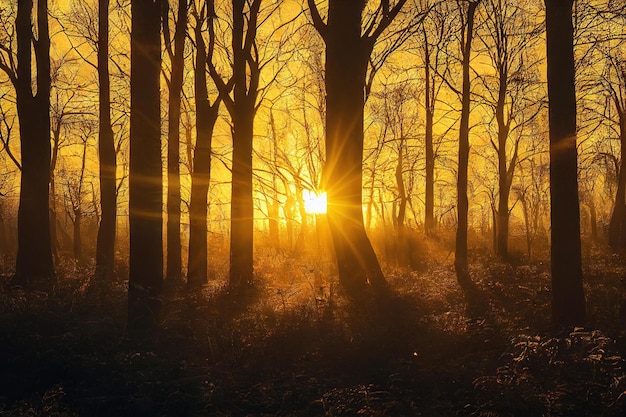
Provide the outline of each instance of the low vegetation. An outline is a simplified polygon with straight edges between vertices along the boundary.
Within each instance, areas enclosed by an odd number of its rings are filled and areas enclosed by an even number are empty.
[[[160,329],[148,340],[128,339],[126,329],[126,282],[119,282],[107,289],[89,284],[92,268],[63,264],[56,289],[51,293],[9,287],[10,274],[3,275],[0,293],[0,416],[404,416],[514,416],[527,415],[568,416],[622,416],[626,410],[626,334],[621,330],[619,307],[623,294],[622,281],[626,268],[619,259],[591,247],[586,250],[585,280],[589,320],[585,328],[552,329],[550,322],[550,266],[545,262],[520,259],[512,264],[502,263],[476,249],[472,252],[471,274],[479,288],[475,301],[468,305],[458,287],[451,257],[434,242],[421,242],[421,250],[430,254],[417,271],[387,265],[385,269],[393,291],[369,302],[351,302],[343,296],[328,262],[318,257],[289,254],[271,249],[257,252],[255,287],[247,294],[230,294],[226,288],[226,272],[222,266],[213,271],[215,278],[201,290],[191,294],[172,284],[167,290]]]

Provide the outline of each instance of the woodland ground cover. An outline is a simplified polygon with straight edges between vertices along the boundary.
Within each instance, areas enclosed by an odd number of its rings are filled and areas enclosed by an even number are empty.
[[[350,302],[343,297],[325,260],[268,250],[257,253],[255,287],[246,294],[229,294],[225,289],[225,271],[214,270],[215,280],[192,296],[175,286],[167,288],[160,330],[149,339],[129,339],[126,334],[126,284],[122,281],[106,289],[88,285],[92,269],[69,263],[61,266],[56,289],[51,293],[9,287],[10,273],[3,274],[0,298],[0,416],[411,416],[617,416],[626,413],[625,333],[621,330],[619,308],[626,269],[621,260],[590,246],[585,252],[585,282],[588,305],[588,322],[585,328],[552,329],[550,323],[550,270],[547,262],[519,260],[510,264],[500,263],[487,254],[474,250],[470,271],[477,286],[476,302],[467,304],[457,284],[451,258],[446,252],[423,246],[430,258],[415,272],[386,265],[391,292],[368,302]]]

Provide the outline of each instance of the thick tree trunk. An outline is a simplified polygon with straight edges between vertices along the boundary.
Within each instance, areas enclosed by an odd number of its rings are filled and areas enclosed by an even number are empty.
[[[182,273],[181,242],[180,228],[181,218],[180,143],[181,94],[183,86],[184,60],[184,48],[187,25],[187,0],[179,0],[174,38],[174,52],[170,56],[172,63],[171,77],[169,88],[168,125],[167,163],[168,181],[167,216],[167,270],[166,275],[168,279],[179,281]],[[163,26],[165,30],[169,30],[167,21],[168,17],[165,12]]]
[[[545,0],[546,10],[547,52],[547,71],[549,106],[550,148],[551,232],[552,304],[552,320],[555,325],[566,325],[583,324],[585,319],[585,300],[583,286],[580,233],[580,220],[577,175],[575,74],[574,69],[573,35],[572,12],[573,0]]]
[[[256,36],[256,27],[260,0],[255,0],[251,6],[246,20],[244,11],[246,2],[242,0],[233,0],[233,28],[232,33],[234,94],[231,113],[233,125],[233,154],[231,204],[230,287],[242,289],[253,283],[253,240],[254,215],[252,178],[252,157],[253,129],[260,71],[257,64],[248,59],[252,41]]]
[[[385,279],[364,227],[362,208],[362,158],[363,154],[364,86],[370,48],[361,37],[361,15],[364,4],[362,0],[357,2],[349,2],[338,0],[331,0],[329,4],[326,40],[326,84],[327,102],[325,183],[328,197],[328,216],[329,226],[335,250],[340,282],[349,294],[356,295],[362,291],[368,282],[376,286],[384,285]]]
[[[208,269],[207,264],[208,258],[207,235],[208,193],[211,174],[211,154],[213,130],[218,117],[218,111],[220,103],[219,99],[212,106],[209,101],[206,81],[206,64],[207,58],[205,46],[202,34],[201,22],[197,22],[195,31],[197,40],[196,65],[194,72],[194,83],[196,106],[196,144],[194,149],[190,205],[189,211],[190,219],[188,266],[188,278],[187,285],[191,288],[197,288],[208,282]]]
[[[253,203],[252,172],[252,147],[254,111],[252,107],[238,104],[235,97],[235,115],[233,115],[233,158],[232,181],[231,216],[230,276],[230,285],[235,288],[243,288],[247,285],[252,284],[253,276]]]
[[[130,244],[129,271],[129,327],[134,331],[153,329],[159,319],[160,303],[159,296],[161,292],[163,279],[162,214],[162,182],[160,120],[160,22],[161,10],[160,1],[131,0],[132,21],[131,44],[131,93],[129,205]]]
[[[22,154],[21,188],[18,215],[18,250],[17,254],[15,282],[19,284],[42,280],[50,284],[54,279],[50,234],[49,205],[49,189],[51,148],[50,143],[50,61],[49,57],[50,45],[48,25],[47,0],[40,0],[37,4],[37,24],[38,40],[33,45],[32,18],[33,0],[18,0],[16,27],[18,48],[17,55],[17,104]],[[36,96],[32,92],[32,47],[36,57]]]
[[[100,197],[101,214],[97,237],[96,260],[96,276],[98,280],[108,281],[112,280],[114,275],[117,195],[116,188],[116,153],[110,113],[111,102],[110,95],[109,58],[108,52],[109,24],[109,0],[99,0],[98,52],[97,61],[99,88],[99,132],[98,143],[99,159]]]
[[[467,288],[471,283],[468,266],[468,251],[467,247],[468,229],[468,198],[467,194],[468,184],[469,138],[470,94],[470,66],[471,44],[473,36],[474,15],[478,2],[468,2],[467,17],[463,47],[462,78],[462,106],[459,133],[458,169],[457,188],[457,203],[458,219],[456,236],[455,257],[454,264],[458,282],[463,289]]]

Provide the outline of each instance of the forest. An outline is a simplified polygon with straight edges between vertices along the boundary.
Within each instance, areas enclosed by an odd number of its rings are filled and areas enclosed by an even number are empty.
[[[0,416],[479,416],[626,416],[626,265],[626,1],[613,0],[0,0]]]

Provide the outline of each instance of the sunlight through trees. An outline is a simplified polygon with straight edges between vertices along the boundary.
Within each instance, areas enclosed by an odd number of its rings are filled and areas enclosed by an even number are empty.
[[[326,276],[336,278],[346,293],[356,299],[387,289],[390,268],[416,270],[430,257],[427,247],[447,248],[462,288],[473,288],[472,263],[475,254],[489,252],[509,264],[551,258],[555,323],[577,323],[584,319],[581,252],[601,244],[622,255],[626,233],[625,104],[624,97],[625,13],[618,3],[530,1],[513,3],[497,0],[443,2],[428,0],[365,1],[188,0],[154,2],[90,0],[52,3],[21,0],[0,10],[0,251],[15,262],[15,284],[43,280],[52,285],[55,268],[67,260],[92,267],[99,283],[129,279],[131,293],[137,289],[158,302],[163,276],[173,289],[184,283],[190,293],[227,278],[219,265],[228,265],[229,288],[244,293],[261,278],[256,267],[268,251],[299,257],[314,255],[327,264]]]

